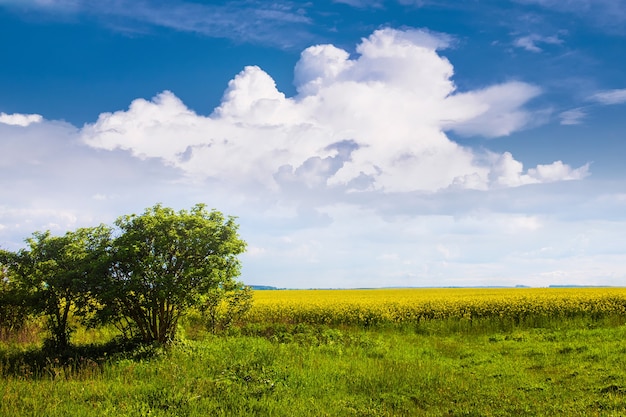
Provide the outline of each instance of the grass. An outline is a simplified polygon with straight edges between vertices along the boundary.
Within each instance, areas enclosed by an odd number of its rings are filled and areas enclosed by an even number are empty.
[[[90,342],[92,336],[83,337],[86,342],[63,354],[53,355],[34,345],[3,345],[0,351],[0,416],[251,416],[486,416],[527,415],[618,416],[626,413],[626,327],[618,324],[562,321],[556,325],[540,328],[516,328],[509,331],[445,329],[444,324],[432,329],[402,327],[365,330],[351,327],[339,328],[315,325],[250,325],[221,336],[195,332],[195,340],[181,340],[169,348],[120,346],[114,339],[99,344]]]

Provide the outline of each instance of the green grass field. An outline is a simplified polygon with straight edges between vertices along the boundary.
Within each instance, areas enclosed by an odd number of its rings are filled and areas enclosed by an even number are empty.
[[[595,318],[591,317],[546,319],[539,326],[519,325],[503,330],[497,326],[459,326],[459,321],[452,319],[433,320],[427,324],[371,327],[278,323],[253,323],[234,328],[226,334],[212,335],[188,323],[180,339],[167,349],[151,346],[122,346],[108,340],[114,335],[106,330],[95,332],[80,331],[75,335],[76,345],[70,351],[53,355],[43,352],[36,337],[0,344],[0,416],[406,416],[626,416],[626,317]]]

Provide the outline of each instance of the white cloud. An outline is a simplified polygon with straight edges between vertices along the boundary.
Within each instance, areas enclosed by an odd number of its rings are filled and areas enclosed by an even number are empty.
[[[57,233],[62,233],[77,226],[78,219],[76,213],[70,210],[57,210],[50,208],[10,208],[6,206],[0,206],[0,219],[2,219],[4,224],[0,229],[3,233],[7,233],[11,231],[23,231],[24,237],[37,230],[47,229]],[[29,229],[32,227],[37,227],[37,229]]]
[[[533,232],[539,230],[542,226],[540,219],[536,216],[514,216],[506,221],[506,229],[511,233],[515,233],[527,231]]]
[[[561,161],[556,161],[551,164],[539,165],[536,168],[528,169],[528,176],[540,183],[570,180],[579,180],[588,176],[589,174],[589,163],[586,164],[576,169],[572,169]]]
[[[349,5],[353,7],[362,8],[369,8],[367,7],[375,8],[379,8],[383,6],[384,0],[332,0],[336,3],[341,3]]]
[[[536,34],[531,34],[529,35],[520,37],[514,40],[513,44],[517,47],[522,48],[530,52],[538,53],[544,51],[538,44],[556,45],[560,45],[564,41],[557,36],[543,36]]]
[[[77,227],[113,221],[119,214],[136,212],[161,200],[179,188],[174,182],[180,175],[178,171],[167,169],[158,161],[142,161],[121,151],[111,152],[97,151],[86,146],[77,139],[78,128],[63,122],[44,120],[24,127],[16,127],[0,123],[0,188],[2,192],[2,206],[0,210],[0,222],[6,226],[0,233],[0,246],[14,248],[22,245],[23,239],[35,231],[50,228],[58,233]],[[111,197],[103,200],[93,197],[97,195]],[[187,202],[183,195],[178,200]]]
[[[445,129],[464,134],[494,136],[506,135],[530,124],[533,115],[522,106],[541,92],[538,88],[521,82],[499,84],[481,90],[458,93],[452,80],[453,66],[436,51],[448,46],[452,40],[447,36],[420,30],[383,29],[375,32],[357,46],[358,58],[350,59],[347,52],[331,45],[312,46],[303,52],[294,72],[299,95],[289,98],[278,90],[272,77],[257,67],[247,67],[230,82],[220,106],[209,116],[198,115],[189,109],[171,92],[161,93],[151,101],[136,99],[127,110],[102,114],[96,123],[85,126],[81,133],[84,142],[95,148],[127,150],[139,158],[158,158],[196,180],[211,179],[227,183],[244,184],[257,183],[272,191],[298,182],[308,187],[334,187],[347,190],[434,191],[451,187],[486,189],[492,185],[509,186],[559,180],[558,175],[542,176],[540,166],[526,173],[516,171],[514,178],[500,176],[501,162],[456,144],[446,136]],[[560,163],[554,171],[566,179],[581,177],[581,172]],[[520,164],[507,154],[506,163],[517,169]]]
[[[599,92],[591,96],[589,99],[598,103],[606,105],[613,105],[626,103],[626,89],[615,89],[611,90],[607,90]]]
[[[458,109],[460,117],[453,117],[442,126],[464,135],[481,135],[489,137],[505,136],[533,124],[532,120],[542,116],[524,109],[523,107],[527,102],[542,93],[538,87],[521,82],[510,82],[503,84],[496,85],[480,90],[457,94],[448,98],[447,102],[454,108]]]
[[[150,27],[163,27],[179,31],[196,33],[204,36],[233,39],[238,41],[267,44],[288,48],[303,44],[312,36],[307,31],[310,20],[305,13],[306,6],[282,2],[266,2],[258,0],[250,0],[220,4],[203,3],[183,0],[161,1],[129,0],[100,0],[96,2],[89,0],[0,0],[0,6],[4,4],[19,12],[36,11],[51,16],[82,15],[95,16],[102,22],[115,30],[135,32],[149,30]]]
[[[582,123],[584,119],[587,115],[583,108],[577,108],[569,110],[560,113],[559,116],[561,120],[560,125],[577,125]]]
[[[582,20],[588,22],[604,31],[619,33],[624,35],[624,22],[626,22],[626,2],[622,0],[569,0],[565,1],[561,0],[513,0],[518,3],[531,4],[535,4],[544,8],[574,15],[578,17]]]
[[[509,152],[505,152],[504,154],[500,155],[493,154],[493,168],[490,173],[490,180],[494,185],[508,187],[514,187],[529,184],[547,183],[552,182],[568,180],[579,180],[584,178],[589,175],[589,164],[585,164],[584,166],[574,169],[560,161],[556,161],[551,164],[539,165],[537,167],[529,169],[524,173],[522,163],[515,160]]]
[[[296,70],[297,95],[289,98],[279,91],[270,75],[255,66],[247,67],[230,82],[220,106],[207,116],[195,113],[171,92],[164,92],[151,100],[137,99],[126,110],[102,114],[96,122],[79,128],[63,122],[43,120],[20,128],[0,123],[0,188],[3,192],[0,213],[0,247],[15,249],[34,231],[51,227],[56,234],[77,227],[112,222],[118,215],[136,213],[158,202],[179,209],[201,202],[238,217],[241,233],[251,250],[242,257],[244,282],[289,287],[328,287],[474,285],[547,285],[555,282],[620,285],[626,278],[626,236],[626,183],[620,180],[605,183],[595,180],[562,182],[588,176],[588,164],[576,169],[558,160],[527,168],[509,152],[493,152],[459,145],[446,132],[495,136],[528,127],[534,114],[525,107],[541,90],[523,82],[510,82],[459,93],[453,83],[454,67],[439,51],[452,41],[444,36],[422,31],[399,32],[386,29],[364,40],[356,57],[332,45],[319,45],[304,51]]]
[[[264,258],[246,257],[244,266],[256,272],[254,282],[268,282],[279,287],[371,287],[382,286],[501,285],[598,284],[619,285],[626,276],[626,256],[621,249],[626,242],[620,228],[624,221],[614,223],[590,219],[568,221],[547,213],[537,214],[497,212],[490,209],[478,210],[466,200],[462,215],[436,214],[383,217],[370,208],[339,204],[320,208],[334,220],[324,228],[292,230],[288,232],[288,239],[272,237],[270,233],[250,236],[252,243],[264,242]],[[277,268],[298,269],[298,276],[280,277]],[[520,201],[522,188],[508,190],[508,200]],[[550,195],[550,190],[535,190],[539,192],[538,201]],[[569,210],[579,211],[579,204],[570,204]],[[564,277],[553,276],[552,271],[563,271]],[[535,204],[534,209],[545,210]],[[554,207],[557,212],[564,209],[560,207]]]
[[[325,194],[325,190],[297,188],[269,194],[262,189],[238,189],[234,183],[223,189],[213,182],[196,184],[177,181],[182,171],[163,168],[159,159],[131,157],[126,151],[103,151],[79,145],[76,128],[56,122],[44,121],[21,129],[0,125],[0,187],[3,191],[3,205],[0,209],[0,247],[17,249],[33,231],[49,228],[55,233],[103,222],[110,224],[119,215],[139,212],[158,201],[175,208],[187,208],[197,202],[204,202],[229,214],[239,215],[242,235],[252,249],[242,257],[245,283],[285,287],[327,287],[477,285],[544,285],[559,283],[619,285],[626,277],[625,237],[622,232],[626,224],[626,182],[602,189],[601,183],[590,181],[545,184],[532,187],[505,187],[488,191],[450,190],[439,193],[381,193]],[[518,167],[508,179],[529,174]]]
[[[36,123],[40,123],[43,119],[41,115],[35,114],[8,114],[1,112],[0,115],[0,123],[25,127],[31,124]]]
[[[76,0],[0,0],[0,5],[18,5],[24,7],[32,7],[55,8],[68,8],[76,5],[80,2]]]

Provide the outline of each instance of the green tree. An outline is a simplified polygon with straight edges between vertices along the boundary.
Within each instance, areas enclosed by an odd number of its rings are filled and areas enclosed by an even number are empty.
[[[226,217],[218,211],[208,211],[204,205],[198,204],[191,209],[178,211],[158,205],[148,209],[141,215],[128,215],[118,218],[115,223],[119,230],[119,236],[115,238],[112,245],[110,273],[107,288],[102,291],[102,301],[107,304],[109,313],[129,324],[133,335],[138,336],[145,342],[169,343],[175,336],[179,318],[191,307],[201,305],[204,296],[217,287],[231,284],[240,273],[240,262],[236,256],[244,252],[246,244],[238,236],[238,226],[233,217]]]
[[[233,281],[222,284],[210,290],[204,297],[199,309],[206,325],[213,334],[230,328],[233,324],[242,319],[252,306],[253,300],[253,294],[251,288],[247,286],[243,286],[240,282]]]
[[[95,297],[91,290],[94,282],[105,278],[108,270],[108,250],[111,239],[111,230],[106,226],[102,225],[94,228],[82,228],[61,236],[52,236],[50,232],[35,232],[32,237],[26,240],[28,247],[8,257],[7,267],[10,273],[18,281],[16,286],[19,290],[22,300],[26,300],[33,312],[44,314],[47,319],[47,327],[50,333],[49,343],[54,347],[62,349],[69,346],[71,333],[73,329],[70,323],[71,316],[83,317],[97,306]]]
[[[5,250],[0,250],[0,340],[5,339],[21,330],[27,321],[30,310],[28,301],[22,295],[10,268],[13,259],[15,259],[15,254]]]

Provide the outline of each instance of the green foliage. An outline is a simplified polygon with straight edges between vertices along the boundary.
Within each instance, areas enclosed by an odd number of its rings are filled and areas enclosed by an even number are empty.
[[[0,250],[0,340],[5,340],[17,334],[26,324],[30,313],[30,309],[26,299],[22,297],[14,279],[13,278],[9,268],[13,254],[7,251]]]
[[[236,220],[199,204],[188,210],[175,211],[157,204],[140,215],[128,215],[117,218],[115,238],[111,228],[104,225],[67,232],[64,236],[54,236],[49,232],[35,232],[27,241],[28,247],[15,253],[0,251],[0,331],[13,332],[23,325],[30,313],[46,316],[49,337],[45,345],[58,350],[68,349],[76,321],[93,326],[111,323],[117,325],[128,338],[136,338],[148,343],[157,342],[164,344],[171,342],[175,337],[179,319],[189,308],[215,305],[204,309],[211,312],[216,328],[226,328],[250,308],[251,292],[235,280],[241,271],[237,256],[245,250],[245,242],[238,237]]]
[[[179,319],[191,306],[198,306],[209,293],[217,288],[231,288],[240,272],[240,264],[237,256],[245,250],[245,242],[239,238],[234,218],[227,217],[215,210],[207,211],[205,205],[199,204],[189,210],[176,211],[157,205],[148,209],[142,215],[128,215],[118,218],[115,223],[121,233],[112,243],[110,273],[101,293],[101,300],[107,307],[103,312],[122,323],[127,324],[124,328],[145,342],[169,343],[174,339]]]
[[[72,317],[92,324],[112,321],[128,325],[127,329],[139,334],[143,341],[167,343],[174,338],[179,317],[191,306],[198,306],[202,301],[220,294],[227,297],[228,313],[219,320],[224,327],[235,319],[246,303],[235,289],[238,285],[234,279],[239,273],[240,267],[237,257],[245,248],[245,243],[237,236],[237,226],[232,218],[226,218],[217,211],[208,212],[203,205],[197,205],[190,211],[175,212],[158,204],[141,215],[122,216],[115,222],[121,233],[113,240],[111,228],[104,225],[68,232],[63,236],[52,236],[50,232],[36,232],[27,240],[28,248],[15,253],[0,251],[0,329],[3,333],[12,332],[23,326],[29,313],[42,314],[46,317],[50,337],[46,344],[56,349],[68,348],[73,327]]]
[[[92,283],[102,279],[107,269],[106,257],[110,236],[110,229],[103,225],[92,228],[82,228],[61,236],[53,236],[48,232],[36,232],[27,241],[29,248],[21,250],[13,254],[5,253],[4,257],[7,273],[12,279],[12,294],[14,300],[19,299],[25,311],[29,309],[38,314],[44,314],[47,319],[47,327],[50,332],[49,345],[55,348],[65,348],[69,346],[70,336],[73,329],[70,323],[70,316],[86,317],[88,313],[97,307],[92,291]]]
[[[235,323],[242,319],[252,306],[253,298],[253,293],[250,287],[244,286],[241,283],[231,280],[208,291],[204,296],[199,308],[203,319],[208,329],[213,333],[229,329]]]

